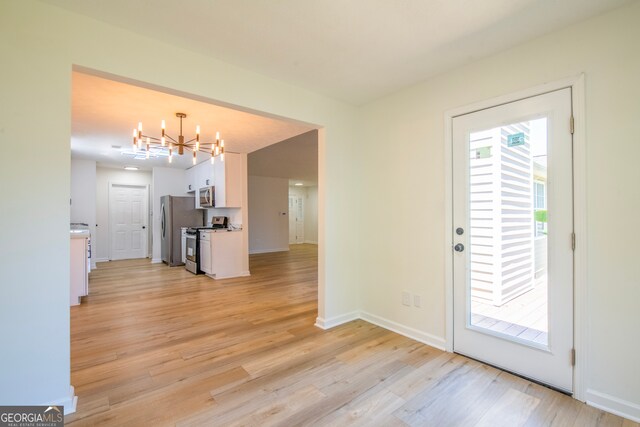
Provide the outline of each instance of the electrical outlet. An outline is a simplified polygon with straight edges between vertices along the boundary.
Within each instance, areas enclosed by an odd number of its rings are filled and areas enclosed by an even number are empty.
[[[406,306],[411,306],[411,295],[409,292],[405,291],[403,291],[402,294],[402,304]]]
[[[421,307],[421,296],[419,295],[414,295],[413,298],[413,302],[415,307]]]

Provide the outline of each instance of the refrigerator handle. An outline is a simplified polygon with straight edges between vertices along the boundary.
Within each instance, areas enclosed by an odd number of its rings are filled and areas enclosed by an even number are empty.
[[[161,228],[162,238],[165,238],[165,207],[164,202],[161,206]]]

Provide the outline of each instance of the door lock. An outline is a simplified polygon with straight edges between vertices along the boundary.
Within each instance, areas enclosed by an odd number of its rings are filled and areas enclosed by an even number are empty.
[[[464,250],[464,245],[460,243],[459,243],[454,246],[454,250],[458,252],[463,252]]]

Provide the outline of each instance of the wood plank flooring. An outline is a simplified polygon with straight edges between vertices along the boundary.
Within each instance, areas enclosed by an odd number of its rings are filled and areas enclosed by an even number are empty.
[[[579,403],[574,399],[456,354],[445,353],[360,320],[324,332],[314,326],[317,298],[317,254],[315,245],[292,245],[292,251],[251,256],[251,277],[214,281],[204,276],[193,276],[182,268],[171,268],[144,260],[102,263],[91,273],[90,294],[79,307],[71,307],[71,380],[79,399],[77,413],[65,417],[68,425],[177,426],[355,425],[404,426],[639,426],[630,422]]]

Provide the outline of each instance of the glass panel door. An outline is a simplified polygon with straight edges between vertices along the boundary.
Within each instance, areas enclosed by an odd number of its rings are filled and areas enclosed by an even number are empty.
[[[572,162],[572,139],[569,128],[571,113],[571,89],[563,89],[453,118],[453,201],[454,351],[567,391],[572,391],[573,372],[571,361],[573,342],[573,254],[571,240],[573,229]]]

